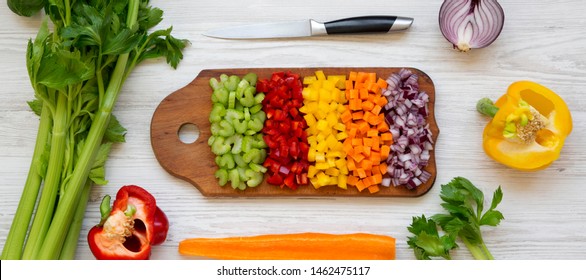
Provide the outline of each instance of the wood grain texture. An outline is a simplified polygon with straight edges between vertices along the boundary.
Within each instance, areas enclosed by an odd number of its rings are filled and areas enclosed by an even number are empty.
[[[193,185],[205,196],[219,197],[223,196],[240,197],[296,196],[300,197],[311,196],[322,196],[413,197],[422,195],[428,192],[434,184],[436,176],[436,168],[434,150],[430,152],[431,157],[425,170],[433,175],[428,181],[414,189],[409,189],[404,186],[381,187],[379,192],[371,194],[367,191],[359,192],[355,187],[350,187],[346,190],[333,186],[326,186],[316,189],[309,185],[300,186],[296,191],[271,185],[265,181],[258,186],[241,191],[227,186],[221,187],[214,175],[217,167],[214,161],[215,157],[207,143],[211,135],[209,117],[212,107],[211,97],[212,91],[209,85],[210,78],[218,78],[222,74],[242,76],[250,72],[257,74],[260,79],[268,79],[272,73],[287,71],[298,74],[302,77],[313,75],[318,70],[322,70],[327,75],[347,75],[351,71],[374,72],[379,77],[385,79],[393,73],[398,73],[402,68],[256,68],[254,69],[226,69],[202,70],[191,83],[163,99],[155,111],[151,123],[151,141],[154,153],[161,166],[171,174],[185,180]],[[435,91],[432,79],[423,72],[417,69],[408,69],[419,77],[420,91],[428,93],[430,100],[428,105],[429,111],[428,123],[433,134],[434,144],[439,136],[439,129],[436,123],[434,113]],[[194,124],[199,132],[198,139],[191,143],[185,143],[179,139],[179,131],[185,124]]]
[[[150,3],[166,11],[160,28],[172,25],[176,36],[189,39],[191,44],[177,70],[173,70],[160,60],[139,65],[124,85],[114,113],[127,129],[126,143],[114,145],[106,166],[108,185],[93,187],[83,226],[76,259],[94,259],[83,237],[99,219],[99,204],[104,194],[114,195],[121,185],[139,184],[153,193],[169,218],[171,225],[167,242],[153,250],[152,259],[191,259],[177,254],[178,243],[185,238],[304,232],[308,231],[334,233],[364,232],[389,235],[397,238],[397,260],[411,260],[415,257],[406,244],[411,216],[441,212],[439,194],[440,186],[456,176],[466,177],[488,194],[501,185],[505,194],[499,208],[506,218],[499,227],[483,229],[487,245],[497,259],[528,260],[586,259],[586,151],[585,147],[586,131],[586,28],[586,0],[500,1],[506,14],[505,26],[499,38],[489,47],[465,53],[455,52],[438,29],[438,13],[442,0],[403,1],[374,0],[366,1],[302,0],[290,2],[254,0],[194,1],[182,0],[168,1],[154,0]],[[150,131],[151,118],[158,105],[166,96],[188,84],[204,69],[287,67],[387,67],[400,66],[419,68],[433,78],[436,91],[436,120],[442,132],[435,150],[437,172],[436,185],[425,195],[414,198],[389,197],[241,198],[206,198],[190,184],[169,174],[160,166],[151,148]],[[497,99],[513,81],[529,79],[540,83],[555,91],[568,103],[574,119],[574,130],[567,140],[559,160],[546,170],[530,173],[512,170],[490,160],[482,151],[481,136],[487,119],[475,112],[475,102],[484,96]],[[24,183],[35,143],[38,119],[25,105],[33,96],[25,65],[26,41],[36,34],[42,17],[22,18],[11,13],[5,5],[0,5],[0,246],[4,245]],[[410,16],[416,20],[408,32],[385,35],[348,35],[287,40],[230,41],[207,38],[200,34],[207,30],[228,25],[307,18],[326,21],[344,17],[383,13]],[[454,259],[471,259],[463,249],[455,252]]]

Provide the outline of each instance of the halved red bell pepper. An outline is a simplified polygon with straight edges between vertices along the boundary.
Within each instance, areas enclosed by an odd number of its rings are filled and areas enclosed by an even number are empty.
[[[157,207],[155,198],[146,190],[138,186],[130,185],[121,187],[111,209],[109,196],[105,197],[100,208],[102,219],[100,223],[92,228],[88,234],[88,241],[90,249],[97,260],[144,260],[149,258],[151,253],[151,246],[162,243],[166,238],[169,224],[166,216],[162,210]]]

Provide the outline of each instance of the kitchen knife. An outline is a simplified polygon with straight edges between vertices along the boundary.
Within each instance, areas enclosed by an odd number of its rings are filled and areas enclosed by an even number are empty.
[[[287,22],[266,23],[238,26],[216,29],[208,31],[204,35],[210,37],[228,39],[251,39],[274,38],[301,37],[337,34],[362,33],[388,33],[388,32],[405,30],[409,28],[413,22],[413,18],[393,16],[363,16],[341,19],[322,23],[311,19]]]

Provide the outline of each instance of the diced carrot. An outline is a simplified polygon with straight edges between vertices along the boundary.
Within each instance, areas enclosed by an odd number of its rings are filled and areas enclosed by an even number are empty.
[[[383,174],[387,173],[387,169],[388,165],[387,166],[386,162],[382,162],[378,167],[381,172],[381,174]]]
[[[375,103],[380,106],[383,107],[388,103],[388,101],[385,96],[380,96],[375,99]]]
[[[361,165],[360,165],[362,169],[367,170],[371,170],[372,168],[372,162],[370,160],[364,159],[361,163]]]
[[[340,116],[341,119],[343,123],[346,123],[352,120],[352,115],[350,111],[349,110],[345,110]]]
[[[364,118],[364,111],[360,111],[352,113],[352,119],[355,120],[359,120]]]
[[[362,149],[363,149],[363,153],[366,157],[370,157],[371,151],[371,147],[367,146],[363,146]]]
[[[370,158],[373,163],[373,165],[377,164],[376,165],[380,164],[381,160],[381,154],[377,152],[372,152],[371,150]]]
[[[382,146],[380,150],[381,152],[380,151],[381,158],[388,158],[388,157],[390,153],[390,146],[385,146],[387,145],[383,146]]]
[[[368,187],[374,184],[371,178],[372,178],[370,175],[369,177],[365,177],[362,181],[363,181],[365,187]]]
[[[367,133],[367,137],[368,137],[372,138],[378,136],[378,131],[374,129],[370,129]]]
[[[388,84],[384,79],[380,78],[377,81],[377,83],[379,87],[384,89],[388,87]]]
[[[354,127],[350,127],[350,128],[348,132],[349,138],[353,138],[356,137],[357,131],[358,129]]]
[[[375,104],[371,110],[372,113],[377,115],[381,112],[382,108],[380,105],[376,104]],[[364,109],[364,105],[363,103],[363,107]]]
[[[378,124],[382,122],[381,118],[377,115],[372,114],[373,113],[368,112],[370,115],[367,120],[369,124],[374,125],[372,126],[377,126]]]
[[[371,185],[373,186],[369,186],[368,189],[371,194],[376,193],[380,191],[380,189],[378,185]]]
[[[349,106],[352,111],[355,111],[362,110],[362,100],[357,98],[358,99],[351,99],[351,101],[349,101]]]
[[[345,88],[347,91],[353,89],[353,81],[351,80],[346,80],[345,83]]]
[[[365,186],[364,182],[361,180],[359,180],[355,185],[356,187],[360,192],[366,188],[368,186]]]
[[[351,158],[353,157],[348,157],[346,161],[347,166],[348,170],[352,171],[355,170],[356,170],[356,168],[355,161]]]
[[[368,89],[364,88],[360,88],[359,91],[359,95],[360,99],[365,100],[367,100],[369,95]]]
[[[371,88],[373,83],[374,82],[369,81],[371,80],[367,80],[363,83],[363,87],[369,91],[370,92],[372,92]]]
[[[371,92],[378,94],[382,93],[381,92],[381,88],[379,87],[377,83],[370,83],[368,86],[368,90]]]
[[[386,122],[382,122],[377,125],[377,127],[378,131],[383,132],[388,132],[390,129],[387,123],[386,125]]]
[[[358,174],[361,179],[363,179],[367,177],[365,170],[361,168],[358,168],[356,169]]]
[[[356,77],[356,81],[360,83],[364,83],[368,78],[368,74],[365,72],[358,72],[358,73]]]
[[[352,145],[353,145],[355,150],[360,150],[359,147],[361,147],[363,144],[363,139],[361,138],[353,138],[351,139]]]
[[[375,105],[372,101],[368,100],[363,102],[362,103],[362,109],[366,111],[372,111],[375,107],[376,103]],[[378,114],[377,112],[376,114]]]
[[[373,168],[371,170],[373,176],[377,174],[381,174],[379,167],[379,165],[373,165]]]
[[[380,173],[376,173],[378,174],[373,174],[371,177],[374,184],[378,184],[382,183],[382,174]]]
[[[357,72],[353,71],[351,71],[348,78],[349,81],[356,81],[357,79]]]
[[[368,122],[369,121],[371,117],[375,116],[375,117],[377,116],[373,114],[369,111],[364,112],[363,110],[363,119]]]
[[[367,79],[372,82],[375,83],[376,81],[376,73],[372,72],[373,73],[368,73],[368,77]]]
[[[387,133],[382,133],[381,136],[381,140],[385,141],[392,140],[393,138],[391,133],[389,132],[385,132]]]
[[[366,157],[361,153],[356,152],[356,153],[353,154],[352,157],[356,162],[360,162]]]
[[[368,177],[372,175],[372,171],[370,168],[369,170],[365,170],[366,176]]]
[[[361,121],[359,124],[359,128],[358,129],[362,134],[366,134],[370,128],[369,124],[365,121]]]
[[[358,177],[350,175],[350,176],[347,177],[347,184],[350,185],[355,186],[358,181],[359,181]]]
[[[363,144],[366,146],[372,147],[373,143],[373,139],[372,138],[364,137],[366,138],[362,138]],[[370,130],[369,131],[370,133]]]

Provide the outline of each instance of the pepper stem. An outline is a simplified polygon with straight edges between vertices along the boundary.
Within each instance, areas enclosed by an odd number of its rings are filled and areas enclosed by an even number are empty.
[[[104,196],[100,205],[100,211],[101,217],[100,226],[104,224],[107,219],[110,215],[111,211],[110,200],[111,202],[111,198],[109,195],[105,195],[107,196]]]
[[[477,111],[484,115],[491,117],[495,116],[499,109],[500,108],[496,107],[491,99],[485,97],[479,100],[476,105]]]

